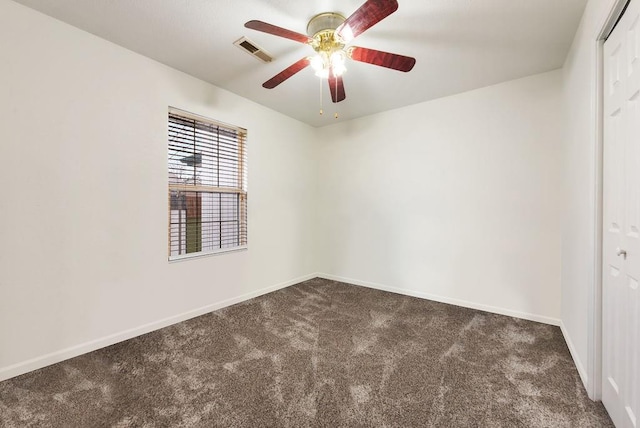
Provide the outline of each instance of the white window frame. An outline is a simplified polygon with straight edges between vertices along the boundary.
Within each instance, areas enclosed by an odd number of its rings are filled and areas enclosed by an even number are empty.
[[[202,116],[172,107],[170,107],[168,113],[167,131],[168,169],[168,261],[178,261],[245,250],[248,248],[247,193],[247,130]],[[186,182],[176,183],[175,173],[172,178],[172,165],[176,165],[175,160],[171,160],[172,139],[171,134],[171,116],[175,116],[201,124],[216,127],[223,131],[237,133],[237,172],[234,176],[237,186],[229,187],[222,187],[202,184],[194,172],[193,179]],[[185,222],[177,224],[172,219],[177,210],[172,210],[172,192],[194,192],[198,195],[206,194],[219,195],[220,200],[219,205],[223,205],[221,199],[223,195],[231,193],[238,195],[237,216],[237,237],[238,245],[223,247],[224,235],[222,228],[218,237],[221,248],[187,252],[187,235],[186,230],[187,224],[185,207]],[[178,254],[176,254],[175,237],[172,244],[172,233],[176,232],[177,228],[185,231],[184,237],[178,241]],[[203,243],[202,219],[198,222],[199,229],[197,233],[198,241],[197,245],[202,249]],[[198,219],[202,218],[202,198],[198,196],[199,208]],[[193,158],[198,156],[195,136]],[[222,218],[218,218],[218,222],[222,223]],[[204,168],[202,172],[208,172]]]

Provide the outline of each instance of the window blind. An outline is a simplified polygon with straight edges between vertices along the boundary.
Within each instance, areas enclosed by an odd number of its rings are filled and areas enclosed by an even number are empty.
[[[170,109],[168,119],[169,237],[169,258],[173,259],[240,248],[247,246],[247,227],[246,130],[228,125],[175,109]]]

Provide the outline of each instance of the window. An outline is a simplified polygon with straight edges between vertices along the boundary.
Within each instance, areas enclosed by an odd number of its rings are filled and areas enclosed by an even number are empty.
[[[221,123],[175,109],[170,109],[168,119],[169,135],[168,144],[169,220],[169,259],[174,260],[193,256],[245,248],[247,244],[246,137],[246,130]]]

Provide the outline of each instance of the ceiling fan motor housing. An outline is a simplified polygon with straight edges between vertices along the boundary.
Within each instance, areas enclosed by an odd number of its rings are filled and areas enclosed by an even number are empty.
[[[331,12],[325,12],[312,17],[307,26],[307,34],[313,38],[317,34],[324,31],[328,30],[335,31],[346,19],[345,17],[337,13]]]
[[[313,39],[311,46],[319,53],[329,55],[333,52],[344,49],[344,42],[334,31],[344,22],[346,18],[338,13],[326,12],[314,16],[309,22],[307,28],[307,34]]]
[[[345,17],[336,13],[328,12],[314,16],[308,23],[307,30],[310,40],[309,45],[316,51],[318,55],[309,59],[312,66],[316,71],[316,75],[322,78],[327,78],[332,75],[337,78],[343,74],[346,70],[344,63],[347,55],[344,49],[345,44],[342,38],[336,33],[336,29],[340,27],[345,21]]]

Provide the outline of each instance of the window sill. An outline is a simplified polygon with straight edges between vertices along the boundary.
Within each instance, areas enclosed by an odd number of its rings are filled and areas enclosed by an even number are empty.
[[[243,246],[241,247],[235,247],[228,249],[223,249],[215,250],[204,252],[185,254],[174,256],[170,256],[167,260],[171,263],[178,262],[206,257],[215,256],[236,252],[248,250],[248,246]]]

